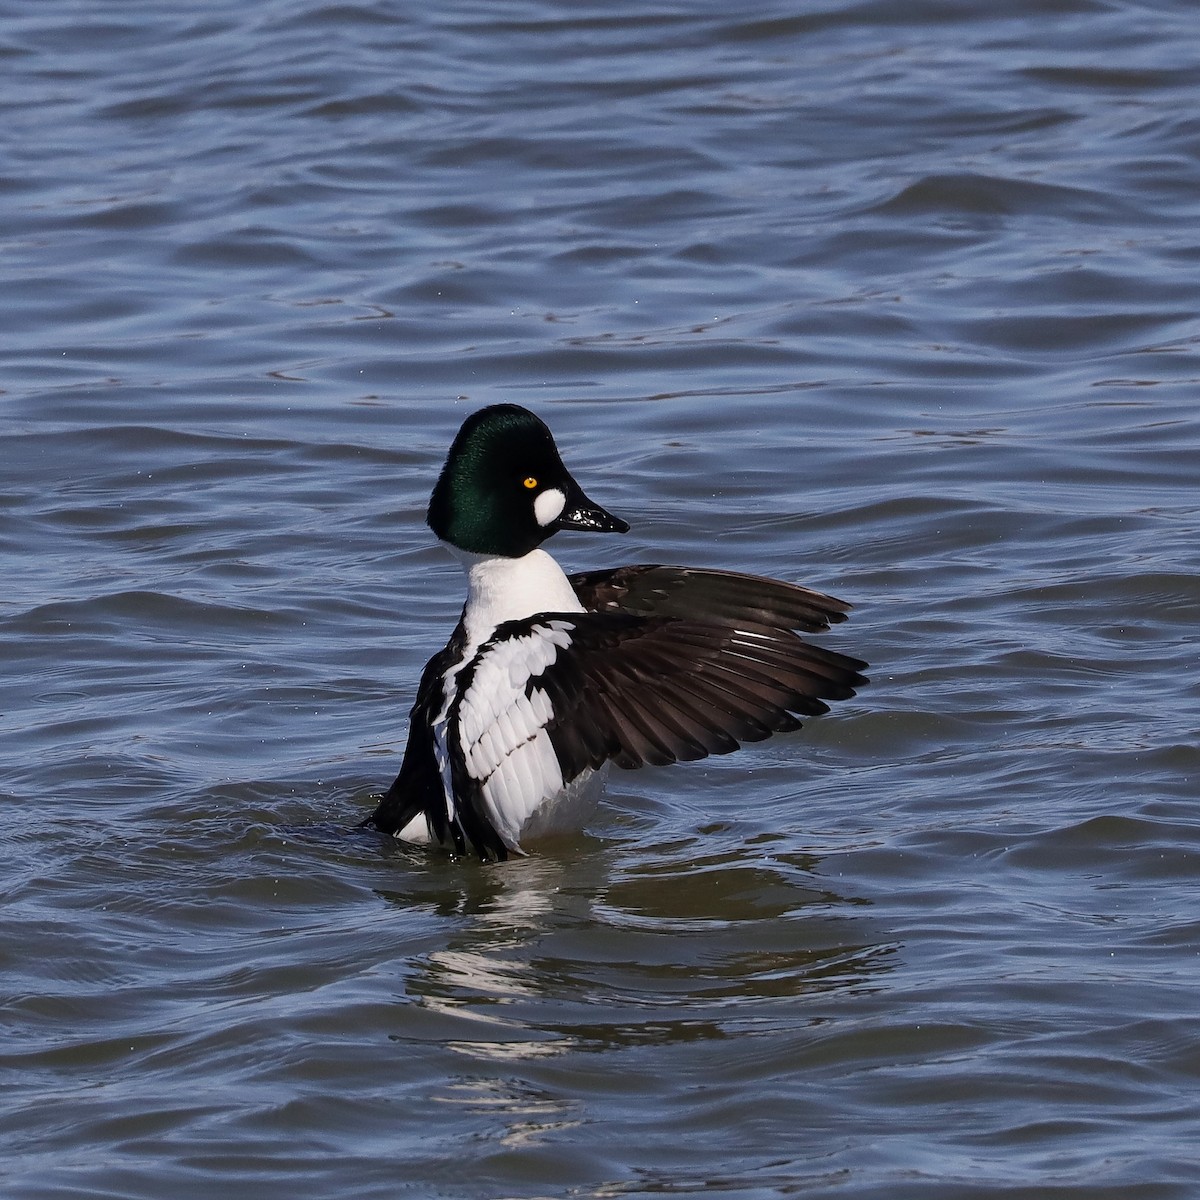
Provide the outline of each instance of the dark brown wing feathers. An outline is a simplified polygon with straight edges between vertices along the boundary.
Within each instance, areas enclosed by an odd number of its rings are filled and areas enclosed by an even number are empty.
[[[800,717],[828,711],[827,700],[847,699],[865,682],[863,661],[806,643],[794,630],[818,631],[844,619],[848,604],[805,588],[752,576],[687,568],[650,566],[591,572],[571,577],[572,586],[592,616],[573,622],[571,652],[537,681],[549,693],[555,716],[548,728],[567,776],[609,760],[626,767],[696,759],[735,750],[741,743],[800,728]]]
[[[821,632],[846,619],[851,604],[807,588],[777,580],[735,572],[662,565],[639,565],[574,574],[570,580],[584,607],[590,611],[620,611],[687,618],[702,612],[707,620],[735,624],[747,622],[807,632]]]

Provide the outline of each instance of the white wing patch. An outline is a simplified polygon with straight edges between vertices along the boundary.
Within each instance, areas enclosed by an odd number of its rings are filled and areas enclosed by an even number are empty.
[[[534,686],[526,696],[528,683],[542,674],[571,643],[571,622],[551,620],[533,627],[528,634],[489,645],[475,665],[472,679],[461,700],[458,715],[458,734],[469,774],[479,781],[488,818],[508,847],[518,851],[520,830],[537,809],[563,792],[564,782],[558,760],[545,727],[554,714],[547,692]]]

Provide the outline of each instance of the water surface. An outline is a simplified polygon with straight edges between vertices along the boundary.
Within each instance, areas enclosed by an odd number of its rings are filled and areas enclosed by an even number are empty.
[[[416,13],[393,3],[129,4],[14,9],[3,23],[0,396],[0,794],[3,800],[2,1190],[9,1197],[508,1197],[1189,1198],[1200,1184],[1198,712],[1200,129],[1194,12],[1185,4],[1116,2],[780,5],[463,3]],[[723,566],[803,581],[855,602],[854,617],[823,640],[872,661],[872,686],[799,734],[701,765],[618,775],[590,828],[502,868],[452,862],[353,831],[397,770],[415,678],[456,618],[463,582],[421,523],[444,448],[466,412],[501,399],[529,404],[549,422],[587,491],[634,525],[626,538],[562,536],[555,549],[571,569],[649,560]]]

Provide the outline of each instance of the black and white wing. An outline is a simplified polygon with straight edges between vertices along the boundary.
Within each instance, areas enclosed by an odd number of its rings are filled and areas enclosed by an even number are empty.
[[[741,627],[747,624],[820,633],[845,620],[851,604],[805,587],[770,578],[729,571],[661,565],[638,565],[574,574],[568,579],[585,609],[594,612],[622,612],[703,620]]]
[[[572,643],[571,620],[550,614],[500,625],[458,677],[458,694],[449,711],[447,723],[448,754],[461,827],[481,857],[506,858],[508,850],[520,853],[519,834],[526,822],[549,801],[560,805],[570,793],[574,773],[564,776],[548,731],[557,717],[541,682]]]
[[[528,820],[548,803],[568,809],[575,800],[588,800],[577,772],[565,779],[546,729],[554,714],[537,682],[571,640],[562,621],[549,616],[502,625],[457,672],[465,643],[461,624],[447,649],[430,661],[423,673],[410,719],[409,735],[399,775],[372,815],[363,824],[396,836],[415,818],[425,816],[432,837],[462,855],[469,845],[482,859],[506,860],[510,851],[520,853],[519,834]],[[448,706],[445,700],[448,684],[455,696]],[[454,799],[447,801],[448,786]]]
[[[642,617],[620,611],[556,617],[571,645],[535,680],[553,713],[546,727],[564,778],[609,760],[624,768],[665,764],[731,752],[742,744],[801,727],[801,717],[828,712],[828,701],[850,698],[864,682],[864,661],[808,644],[789,630],[747,623],[745,628],[669,617]]]

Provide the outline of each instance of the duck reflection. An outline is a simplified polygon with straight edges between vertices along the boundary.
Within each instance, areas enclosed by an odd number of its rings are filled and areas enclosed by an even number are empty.
[[[430,904],[457,925],[442,947],[427,953],[407,974],[408,999],[455,1021],[457,1049],[480,1059],[526,1058],[621,1045],[715,1039],[776,1021],[797,1022],[796,1001],[815,994],[877,987],[897,948],[874,931],[865,900],[838,894],[819,873],[820,858],[775,848],[770,838],[729,836],[726,844],[710,830],[632,851],[621,838],[604,840],[584,834],[539,847],[539,856],[447,873],[443,864],[414,857],[405,888],[385,895],[396,905]]]

